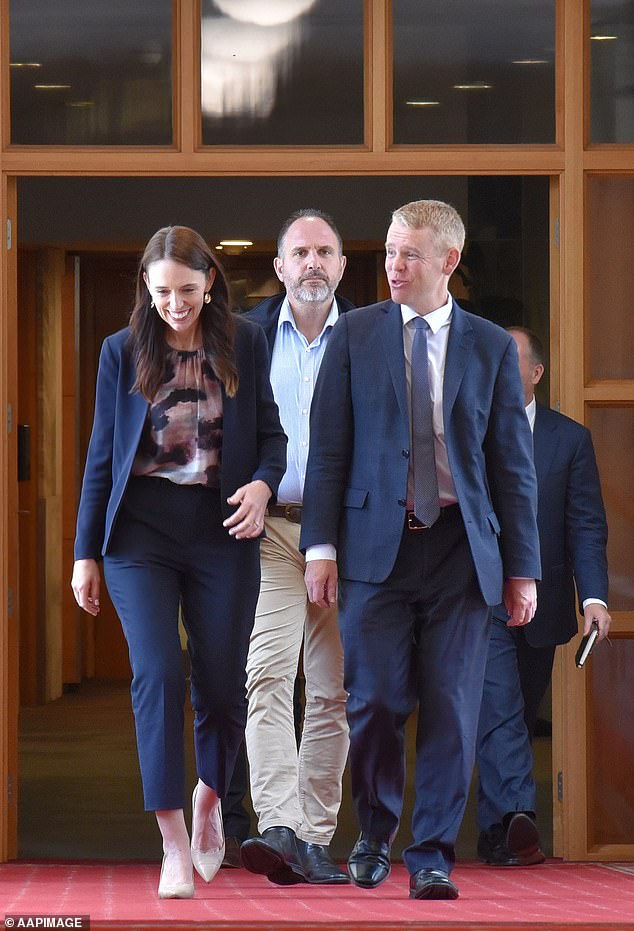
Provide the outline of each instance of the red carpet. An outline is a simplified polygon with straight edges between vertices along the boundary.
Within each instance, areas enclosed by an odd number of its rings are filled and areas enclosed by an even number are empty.
[[[551,861],[541,866],[523,869],[493,869],[462,862],[451,875],[461,891],[458,901],[424,902],[407,899],[407,873],[401,864],[394,866],[390,879],[376,890],[368,892],[352,887],[276,886],[243,870],[222,870],[209,886],[196,878],[196,894],[193,900],[159,900],[156,895],[159,863],[104,863],[16,862],[0,866],[0,918],[7,914],[90,914],[92,928],[119,926],[126,929],[196,927],[264,931],[300,929],[319,931],[344,931],[364,927],[374,929],[426,928],[451,929],[549,929],[634,929],[634,865],[574,864]]]

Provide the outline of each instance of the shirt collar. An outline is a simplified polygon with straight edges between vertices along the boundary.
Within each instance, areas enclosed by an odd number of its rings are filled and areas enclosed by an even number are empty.
[[[525,412],[532,431],[534,428],[535,421],[536,415],[536,399],[534,396],[531,401],[525,408]]]
[[[284,323],[289,323],[297,333],[297,327],[296,322],[292,312],[287,294],[282,303],[278,320],[277,329],[280,330]],[[318,338],[320,338],[327,328],[334,326],[339,316],[339,312],[337,302],[335,297],[333,297],[332,305],[321,332]]]
[[[423,316],[434,334],[438,332],[442,327],[450,322],[452,312],[453,300],[449,293],[447,302],[442,306]],[[417,316],[419,316],[412,308],[406,305],[401,305],[401,313],[404,326]]]

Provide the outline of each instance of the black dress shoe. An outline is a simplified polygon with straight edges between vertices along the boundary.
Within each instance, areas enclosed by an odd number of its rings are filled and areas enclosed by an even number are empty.
[[[225,854],[221,864],[221,868],[240,868],[241,866],[240,854],[241,840],[235,836],[225,836]]]
[[[347,872],[341,869],[333,859],[327,846],[303,841],[297,838],[297,847],[301,865],[308,883],[317,884],[345,884],[350,882],[350,878]]]
[[[480,833],[477,849],[479,859],[490,865],[499,866],[526,866],[540,863],[545,860],[545,856],[541,850],[539,837],[534,819],[524,812],[506,814],[504,823],[495,823],[486,831]]]
[[[517,812],[509,819],[506,834],[506,846],[511,857],[517,861],[517,865],[526,866],[538,864],[544,862],[545,856],[541,848],[539,835],[535,821],[529,814],[522,812]]]
[[[240,858],[243,866],[248,870],[254,873],[266,875],[271,882],[281,885],[289,885],[305,882],[306,877],[300,864],[295,835],[294,831],[287,827],[282,826],[265,829],[261,837],[248,838],[240,847]]]
[[[391,869],[390,856],[390,842],[369,838],[361,834],[354,847],[348,860],[348,868],[351,879],[358,886],[364,888],[375,888],[388,877]]]
[[[457,887],[451,882],[447,873],[441,870],[433,869],[421,869],[410,877],[410,888],[409,897],[413,899],[456,899],[460,896]]]

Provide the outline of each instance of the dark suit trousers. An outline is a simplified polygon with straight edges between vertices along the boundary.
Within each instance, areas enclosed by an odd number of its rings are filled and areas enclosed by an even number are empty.
[[[199,485],[180,486],[162,478],[132,478],[126,490],[111,545],[104,562],[108,590],[119,615],[128,644],[133,677],[131,689],[146,810],[180,809],[185,801],[183,736],[185,685],[178,628],[179,606],[187,633],[191,665],[191,698],[194,711],[194,741],[198,776],[223,797],[227,790],[244,730],[246,715],[245,680],[246,658],[260,582],[258,541],[235,541],[222,526],[219,492]]]
[[[536,648],[527,643],[523,628],[509,628],[503,619],[494,616],[489,647],[478,734],[477,756],[478,770],[478,823],[481,830],[487,830],[491,825],[502,822],[505,814],[517,811],[536,811],[536,790],[533,774],[533,759],[531,743],[539,706],[550,679],[555,647],[551,646]]]
[[[349,693],[347,708],[351,739],[350,759],[353,796],[363,833],[379,840],[393,839],[400,821],[405,780],[405,720],[419,704],[416,746],[416,796],[412,822],[413,843],[403,855],[410,874],[424,868],[451,870],[455,859],[454,846],[468,796],[474,761],[476,733],[490,625],[490,610],[482,598],[459,508],[451,507],[430,530],[404,532],[393,571],[384,583],[374,584],[343,579],[340,585],[340,622],[344,649],[345,687]]]

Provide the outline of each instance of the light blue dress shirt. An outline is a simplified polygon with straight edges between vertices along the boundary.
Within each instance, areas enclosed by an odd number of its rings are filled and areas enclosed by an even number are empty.
[[[302,503],[310,439],[310,408],[317,378],[330,332],[339,315],[335,298],[320,335],[309,344],[306,338],[298,329],[287,296],[281,307],[272,355],[270,377],[275,399],[278,405],[282,426],[288,437],[287,470],[280,484],[277,497],[280,504]]]

